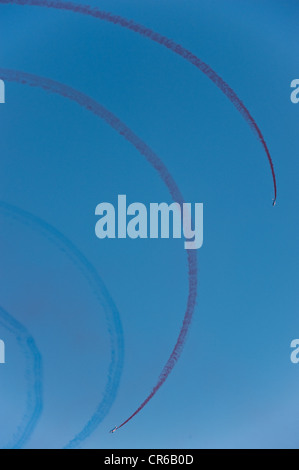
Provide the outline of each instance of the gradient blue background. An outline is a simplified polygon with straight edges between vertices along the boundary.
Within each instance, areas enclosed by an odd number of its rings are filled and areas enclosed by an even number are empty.
[[[99,119],[68,100],[25,86],[6,83],[6,104],[0,106],[1,140],[0,199],[41,217],[68,237],[97,268],[121,314],[125,341],[125,364],[118,396],[108,416],[82,447],[99,448],[161,448],[298,447],[299,413],[298,403],[299,367],[290,362],[290,340],[299,337],[298,295],[298,133],[299,107],[290,102],[290,81],[299,76],[297,55],[299,7],[297,1],[255,0],[148,1],[106,0],[89,2],[94,6],[130,18],[177,41],[210,65],[238,94],[259,124],[273,157],[278,183],[278,206],[271,207],[273,192],[270,168],[260,143],[228,99],[197,69],[163,47],[122,28],[79,15],[34,7],[0,6],[1,66],[58,80],[88,94],[113,112],[154,149],[169,169],[188,202],[204,202],[204,246],[198,251],[199,295],[194,319],[183,355],[166,383],[147,407],[124,428],[111,436],[107,431],[127,418],[150,392],[176,341],[186,306],[188,290],[186,253],[180,240],[98,240],[94,234],[94,208],[101,201],[116,203],[118,194],[127,194],[128,202],[172,202],[167,189],[150,165],[119,135]],[[15,220],[10,226],[1,214],[1,305],[30,329],[44,358],[45,395],[44,412],[27,447],[63,447],[81,428],[94,410],[104,387],[110,353],[103,313],[79,272],[40,234],[34,233]],[[22,415],[24,397],[23,364],[16,345],[2,329],[0,335],[7,343],[7,365],[1,366],[0,445],[4,445]]]

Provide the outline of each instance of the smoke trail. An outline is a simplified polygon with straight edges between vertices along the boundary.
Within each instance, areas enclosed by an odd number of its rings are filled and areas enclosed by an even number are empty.
[[[41,415],[43,406],[42,391],[42,358],[33,338],[24,326],[1,307],[0,308],[0,324],[15,336],[20,347],[24,354],[26,361],[26,378],[28,391],[27,396],[26,411],[19,426],[14,434],[12,442],[4,448],[20,449],[27,442],[37,423]]]
[[[168,170],[158,156],[135,134],[113,114],[97,102],[86,95],[72,88],[65,85],[49,79],[22,72],[4,69],[0,68],[0,77],[5,80],[16,82],[34,87],[39,87],[45,90],[58,94],[76,102],[102,119],[114,129],[136,148],[140,154],[144,156],[157,172],[166,185],[173,199],[181,205],[183,204],[183,198],[176,184]],[[175,346],[172,353],[159,377],[158,382],[150,394],[134,414],[126,422],[138,413],[148,402],[155,394],[164,382],[172,370],[182,351],[195,308],[197,292],[197,258],[195,250],[187,250],[189,277],[189,290],[187,306],[182,326]],[[70,446],[72,446],[81,440],[85,434],[75,437]]]
[[[270,165],[272,175],[274,190],[274,196],[273,205],[275,205],[277,194],[277,189],[276,180],[273,162],[267,145],[260,129],[252,116],[246,107],[234,91],[211,67],[178,43],[162,35],[131,20],[126,19],[120,16],[112,14],[108,12],[102,11],[95,7],[56,0],[0,0],[1,4],[10,4],[38,6],[70,11],[93,17],[101,20],[106,21],[130,30],[159,44],[167,48],[177,54],[196,67],[206,75],[227,97],[244,118],[251,128],[263,147]]]
[[[104,309],[108,329],[110,338],[111,350],[111,360],[108,373],[108,378],[102,400],[98,405],[94,413],[82,430],[67,444],[66,448],[73,448],[78,446],[93,432],[108,413],[116,397],[123,367],[124,347],[123,334],[122,327],[118,311],[111,298],[103,282],[95,269],[78,249],[62,234],[56,229],[41,219],[19,208],[1,201],[0,202],[0,212],[7,217],[21,221],[24,224],[39,232],[60,250],[63,254],[67,256],[86,279],[96,297]],[[28,438],[34,427],[31,426],[27,433]]]
[[[197,259],[194,253],[195,250],[187,250],[189,270],[189,294],[186,312],[181,330],[175,346],[163,370],[158,379],[157,383],[151,392],[132,415],[116,428],[118,429],[128,423],[134,416],[140,412],[145,405],[149,402],[166,380],[168,376],[171,372],[180,356],[182,352],[188,331],[191,323],[197,295]]]

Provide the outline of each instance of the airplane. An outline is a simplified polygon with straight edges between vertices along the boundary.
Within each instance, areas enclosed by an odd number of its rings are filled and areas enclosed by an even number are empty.
[[[113,433],[118,429],[116,425],[112,430],[109,431],[109,433]]]
[[[273,208],[276,204],[276,200],[274,199],[272,204],[273,206]]]

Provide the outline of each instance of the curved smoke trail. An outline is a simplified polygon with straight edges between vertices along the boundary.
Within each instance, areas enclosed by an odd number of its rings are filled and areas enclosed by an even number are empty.
[[[0,323],[5,329],[9,331],[15,336],[20,347],[24,354],[26,361],[26,378],[28,390],[26,407],[26,411],[19,426],[14,434],[12,442],[4,448],[19,449],[24,446],[34,429],[41,415],[43,406],[42,391],[42,358],[33,338],[24,326],[0,306]]]
[[[11,4],[37,6],[75,12],[115,24],[132,31],[157,43],[169,49],[196,67],[208,77],[227,97],[244,118],[251,128],[263,147],[269,162],[273,179],[274,193],[273,205],[275,205],[277,194],[277,189],[276,180],[273,162],[267,145],[260,129],[249,111],[231,87],[208,65],[191,52],[179,44],[168,38],[150,29],[131,20],[100,10],[95,7],[57,0],[0,0],[1,4]]]
[[[175,346],[163,370],[158,379],[157,383],[151,392],[132,415],[116,428],[119,429],[130,421],[133,417],[139,413],[142,409],[151,399],[163,384],[174,367],[182,352],[186,338],[191,322],[195,305],[197,293],[197,261],[196,254],[194,254],[194,250],[187,250],[189,273],[189,292],[186,312],[181,330]]]
[[[110,338],[111,348],[111,361],[109,367],[108,378],[103,397],[92,416],[83,428],[66,446],[66,448],[73,448],[79,446],[93,432],[108,413],[116,397],[123,367],[124,348],[123,333],[119,313],[104,284],[96,270],[79,250],[62,234],[56,229],[38,217],[33,215],[28,212],[10,204],[0,201],[0,210],[6,217],[18,220],[35,230],[37,230],[73,262],[83,275],[91,287],[92,291],[104,309],[107,324]],[[31,418],[32,424],[26,433],[27,438],[30,434],[36,421]],[[37,376],[36,383],[36,387],[38,390],[41,386]],[[33,416],[37,416],[39,407]],[[24,438],[18,442],[24,444]],[[0,310],[0,324],[2,315]]]
[[[113,114],[100,104],[86,95],[70,87],[55,81],[23,72],[5,69],[0,68],[0,77],[5,80],[40,88],[60,95],[77,103],[102,119],[121,135],[137,149],[140,154],[144,156],[157,172],[166,185],[173,199],[181,205],[184,201],[179,189],[171,175],[164,164],[156,154],[144,142]],[[175,346],[160,376],[156,385],[150,394],[133,415],[128,418],[127,422],[141,410],[155,394],[165,381],[172,370],[181,354],[192,318],[196,304],[197,288],[197,258],[195,250],[187,250],[189,281],[189,290],[186,310],[182,326]],[[81,437],[77,437],[71,443],[72,447],[75,443],[80,442]]]

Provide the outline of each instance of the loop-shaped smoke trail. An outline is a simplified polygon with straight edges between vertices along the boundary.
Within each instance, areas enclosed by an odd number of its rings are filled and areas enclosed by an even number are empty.
[[[277,196],[277,186],[273,162],[266,142],[258,125],[244,104],[233,90],[211,67],[178,43],[135,22],[92,7],[58,0],[0,0],[1,4],[13,4],[38,6],[69,11],[86,15],[121,26],[153,41],[171,50],[196,67],[202,72],[225,94],[249,125],[262,145],[270,165],[273,180],[274,194],[273,205],[275,205]],[[175,182],[162,162],[149,147],[145,144],[110,112],[81,93],[64,86],[65,96],[76,101],[103,119],[135,146],[138,150],[160,174],[175,201],[183,204],[183,199]],[[161,374],[157,383],[150,394],[135,412],[123,423],[119,427],[124,425],[144,407],[162,385],[173,368],[182,350],[195,307],[197,287],[197,269],[196,254],[192,251],[188,252],[189,278],[189,291],[188,302],[183,324],[175,347]],[[31,76],[31,86],[41,86],[45,89],[49,89],[58,94],[61,90],[61,84],[43,78],[43,86]]]
[[[42,358],[34,339],[25,327],[11,315],[0,306],[0,323],[6,330],[11,332],[15,336],[20,347],[26,359],[26,368],[27,396],[26,411],[19,426],[14,434],[12,441],[6,448],[19,449],[26,443],[34,430],[41,415],[43,407],[42,378]]]
[[[22,72],[0,68],[0,77],[6,80],[28,85],[32,87],[38,87],[56,94],[58,94],[75,102],[88,110],[103,120],[135,147],[141,155],[145,157],[146,159],[157,172],[167,187],[173,199],[181,205],[184,203],[181,193],[176,183],[166,167],[159,157],[155,154],[151,148],[145,143],[118,118],[99,103],[86,95],[66,85],[50,79]],[[177,341],[172,353],[163,369],[160,375],[157,383],[150,394],[135,412],[123,423],[118,427],[121,427],[131,419],[144,407],[160,388],[165,381],[175,365],[182,352],[188,331],[190,326],[196,303],[197,291],[197,258],[195,250],[187,250],[189,286],[189,290],[187,305],[183,322]],[[76,446],[86,435],[86,430],[83,430],[70,444],[71,447]],[[89,430],[92,424],[87,424]]]
[[[276,179],[273,162],[268,147],[261,131],[256,122],[247,108],[235,92],[208,64],[204,62],[190,51],[174,41],[150,29],[131,20],[100,10],[95,7],[57,0],[0,0],[0,4],[9,4],[37,6],[69,11],[93,17],[100,20],[115,24],[132,31],[165,47],[181,57],[204,73],[228,98],[249,125],[262,145],[268,159],[272,175],[274,191],[273,205],[275,205],[277,196],[277,188]]]
[[[65,447],[72,448],[80,446],[95,430],[108,413],[115,400],[119,386],[124,362],[124,345],[123,332],[119,313],[102,280],[96,270],[74,244],[55,228],[43,220],[22,209],[0,200],[0,212],[7,217],[19,221],[37,231],[46,238],[62,252],[64,256],[67,256],[86,279],[98,301],[103,307],[110,340],[111,356],[105,389],[101,395],[101,399],[95,411],[83,428]],[[12,447],[17,448],[21,447],[27,442],[37,423],[41,410],[41,397],[42,379],[40,371],[40,356],[36,349],[33,339],[27,334],[25,328],[6,314],[0,308],[0,323],[10,321],[11,329],[13,326],[22,344],[28,345],[31,355],[27,354],[29,363],[27,374],[29,378],[30,394],[36,398],[30,398],[37,403],[34,407],[30,404],[31,414],[28,410],[23,420],[23,425],[19,428]]]

